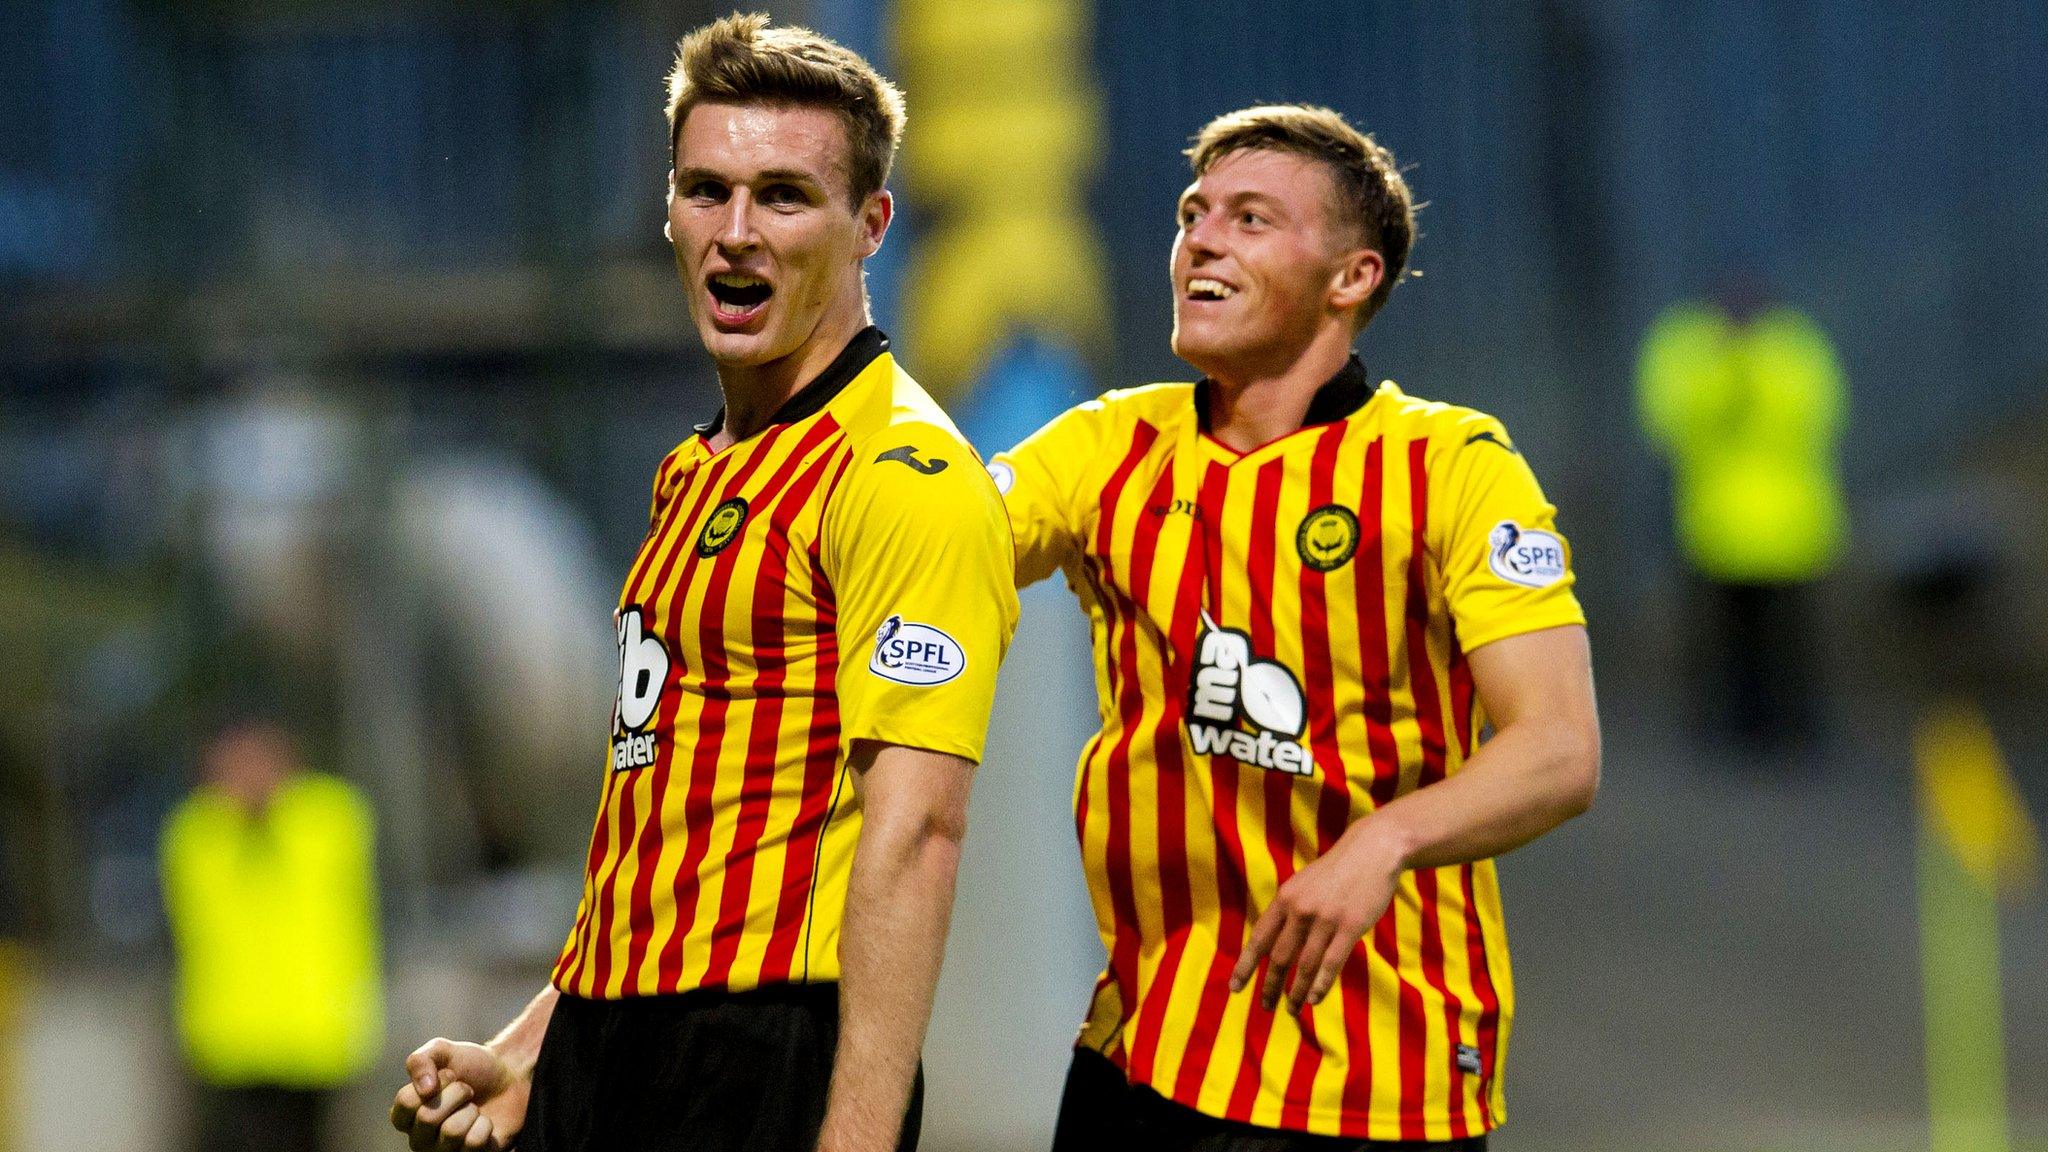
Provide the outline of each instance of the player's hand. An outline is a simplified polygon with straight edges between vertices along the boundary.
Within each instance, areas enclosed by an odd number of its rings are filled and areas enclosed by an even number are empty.
[[[407,1134],[412,1152],[501,1152],[512,1147],[525,1116],[530,1083],[488,1046],[435,1038],[409,1055],[405,1063],[410,1080],[397,1091],[389,1118],[395,1128]]]
[[[1299,1014],[1305,1006],[1319,1004],[1333,987],[1354,946],[1387,910],[1402,868],[1393,850],[1367,832],[1370,820],[1354,824],[1325,854],[1283,882],[1271,903],[1260,916],[1229,980],[1233,994],[1251,984],[1262,958],[1269,958],[1260,993],[1261,1004],[1269,1011],[1277,1008],[1284,984],[1292,1012]]]

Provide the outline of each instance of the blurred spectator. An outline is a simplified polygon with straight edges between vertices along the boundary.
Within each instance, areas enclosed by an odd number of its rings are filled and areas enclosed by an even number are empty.
[[[381,1043],[381,996],[375,902],[372,819],[368,804],[353,785],[304,769],[284,728],[268,718],[238,718],[221,727],[204,754],[202,784],[170,813],[162,841],[162,879],[178,962],[176,1012],[183,1048],[195,1078],[198,1102],[194,1148],[215,1152],[322,1148],[331,1098],[366,1069]]]
[[[1847,411],[1846,389],[1833,347],[1814,321],[1790,306],[1771,303],[1753,278],[1732,277],[1709,303],[1677,303],[1657,319],[1643,341],[1638,368],[1638,404],[1643,430],[1673,470],[1677,535],[1682,555],[1697,579],[1693,621],[1710,727],[1741,739],[1752,751],[1797,748],[1812,732],[1814,715],[1808,587],[1832,569],[1846,532],[1846,516],[1838,473],[1837,446]]]

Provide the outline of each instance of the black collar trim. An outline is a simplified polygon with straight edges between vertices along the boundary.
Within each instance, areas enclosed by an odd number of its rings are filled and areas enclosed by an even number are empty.
[[[1331,423],[1344,419],[1359,410],[1370,398],[1372,391],[1369,378],[1360,358],[1353,352],[1342,368],[1316,392],[1305,414],[1302,427]],[[1205,377],[1196,386],[1195,401],[1200,427],[1205,431],[1210,428],[1209,394],[1214,382]]]
[[[876,359],[890,348],[889,338],[878,328],[870,325],[859,332],[822,372],[787,400],[770,419],[770,425],[801,421],[820,412]],[[710,421],[696,426],[695,431],[708,439],[722,430],[726,410],[722,406]]]

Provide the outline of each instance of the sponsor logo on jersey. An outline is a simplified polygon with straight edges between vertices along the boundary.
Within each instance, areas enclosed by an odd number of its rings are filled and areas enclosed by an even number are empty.
[[[950,464],[946,459],[934,457],[928,461],[918,459],[913,448],[907,444],[880,453],[875,459],[876,463],[892,461],[901,463],[922,474],[933,475],[945,470]]]
[[[903,616],[891,614],[878,630],[869,669],[875,674],[889,680],[908,685],[927,686],[945,683],[957,677],[965,669],[966,655],[961,645],[948,634],[933,626],[904,620]]]
[[[1304,518],[1297,532],[1297,549],[1304,564],[1317,571],[1327,573],[1340,567],[1350,560],[1358,547],[1360,535],[1357,518],[1349,508],[1336,504],[1329,504],[1313,510]]]
[[[1508,581],[1530,587],[1545,587],[1554,584],[1564,576],[1567,569],[1563,542],[1555,535],[1539,529],[1524,529],[1513,521],[1503,521],[1490,531],[1489,538],[1489,565],[1495,574]]]
[[[1490,443],[1515,455],[1519,455],[1519,451],[1512,444],[1508,443],[1497,436],[1490,429],[1472,434],[1465,442],[1467,446],[1479,442]]]
[[[1201,755],[1226,755],[1246,764],[1299,776],[1313,775],[1315,762],[1308,748],[1299,741],[1306,727],[1306,698],[1297,678],[1283,665],[1254,656],[1247,632],[1218,626],[1204,611],[1187,701],[1185,723],[1194,750]]]
[[[696,549],[701,558],[710,558],[726,548],[739,534],[748,514],[748,504],[743,498],[734,497],[724,501],[714,509],[701,534]]]
[[[657,757],[659,732],[649,730],[673,663],[659,637],[646,634],[642,609],[633,605],[619,612],[616,619],[619,681],[615,703],[611,763],[615,771],[652,765]]]
[[[1000,495],[1007,496],[1015,482],[1015,471],[1006,461],[996,461],[989,464],[987,469]]]

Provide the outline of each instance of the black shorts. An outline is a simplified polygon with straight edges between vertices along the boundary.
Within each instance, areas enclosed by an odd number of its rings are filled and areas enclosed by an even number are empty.
[[[1091,1049],[1077,1048],[1068,1074],[1053,1141],[1053,1152],[1125,1152],[1131,1148],[1152,1152],[1486,1152],[1486,1136],[1448,1142],[1391,1142],[1316,1135],[1255,1126],[1210,1117],[1167,1099],[1149,1087],[1130,1084],[1115,1063]]]
[[[537,1062],[525,1122],[517,1146],[527,1152],[813,1152],[822,1123],[838,1034],[837,984],[775,985],[737,993],[714,989],[617,1001],[593,1000],[562,994],[554,1009]],[[920,1068],[903,1126],[899,1152],[915,1152],[920,1124],[923,1086]]]

